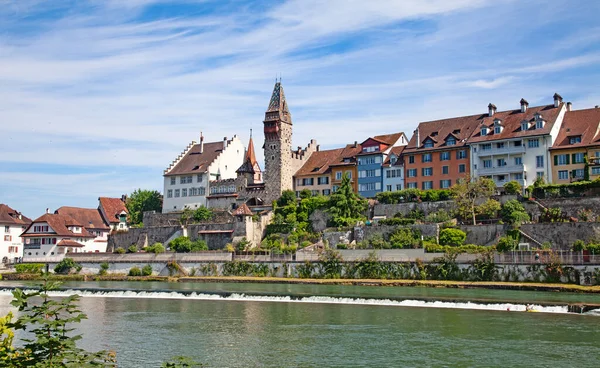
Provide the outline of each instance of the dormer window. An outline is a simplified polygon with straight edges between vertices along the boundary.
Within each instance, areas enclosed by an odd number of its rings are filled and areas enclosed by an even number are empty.
[[[500,134],[502,131],[502,126],[498,126],[500,125],[494,127],[494,134]]]
[[[391,156],[390,161],[393,166],[397,161],[397,157],[393,156]]]
[[[481,136],[487,136],[488,132],[488,127],[485,126],[481,128]]]
[[[536,129],[540,129],[544,128],[544,122],[545,124],[544,120],[537,120],[536,123]]]
[[[434,142],[430,139],[426,139],[428,140],[425,140],[424,144],[424,148],[433,148],[434,144]]]
[[[527,131],[529,128],[529,123],[527,121],[523,121],[522,123],[521,121],[521,131]]]
[[[572,136],[574,137],[569,137],[569,144],[573,145],[574,144],[581,143],[581,136]]]
[[[452,146],[456,145],[456,139],[453,137],[451,136],[447,138],[446,143],[447,146]]]

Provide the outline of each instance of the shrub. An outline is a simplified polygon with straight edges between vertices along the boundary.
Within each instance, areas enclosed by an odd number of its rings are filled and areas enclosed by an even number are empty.
[[[389,241],[391,244],[391,248],[417,248],[420,244],[420,231],[407,228],[397,228],[390,236]]]
[[[446,228],[440,231],[439,241],[441,245],[459,246],[463,244],[466,239],[466,233],[460,229]]]
[[[144,266],[141,271],[142,276],[148,276],[152,275],[153,271],[152,266],[148,264]]]
[[[138,249],[136,244],[132,245],[127,249],[127,253],[137,253]]]
[[[518,226],[524,222],[526,222],[530,220],[529,216],[520,202],[516,200],[509,200],[503,205],[500,211],[500,215],[503,221],[511,225]]]
[[[121,254],[125,254],[126,252],[126,250],[125,249],[121,247],[117,247],[114,251],[114,253]]]
[[[515,250],[518,246],[518,239],[515,238],[509,235],[505,235],[507,236],[500,237],[496,246],[496,250],[499,252],[503,252]]]
[[[193,242],[192,241],[191,250],[193,252],[200,251],[204,251],[208,250],[208,246],[206,241],[201,239],[198,239]]]
[[[576,240],[572,246],[572,250],[575,251],[582,251],[586,249],[586,246],[584,241],[582,240]]]
[[[105,262],[101,262],[100,265],[99,275],[106,275],[109,268],[109,263]]]
[[[147,253],[153,253],[158,254],[163,253],[165,252],[165,248],[162,243],[158,242],[150,246],[146,247],[146,249],[145,249]]]
[[[375,233],[368,240],[368,244],[369,244],[375,249],[387,249],[391,248],[391,244],[385,240],[383,236],[381,234]]]
[[[446,210],[442,209],[439,210],[439,211],[431,213],[424,218],[425,222],[436,223],[441,223],[446,222],[452,219],[452,217]]]
[[[504,190],[506,194],[512,195],[516,195],[521,193],[522,192],[522,188],[521,184],[517,181],[515,179],[504,184]]]
[[[16,264],[15,269],[17,273],[32,274],[41,274],[44,267],[44,264],[36,263],[22,263],[17,265]]]
[[[82,266],[78,264],[71,258],[66,257],[57,264],[54,269],[54,272],[58,274],[68,274],[72,272],[73,269],[77,272],[81,271]]]
[[[142,276],[142,272],[138,267],[134,266],[129,271],[128,275],[131,276]]]
[[[393,217],[395,218],[383,219],[378,222],[378,223],[382,225],[403,226],[413,224],[417,221],[415,219],[407,218],[403,218]]]
[[[557,207],[553,207],[555,208],[546,208],[540,217],[540,222],[564,222],[568,221],[568,216],[563,213],[561,208]]]
[[[238,242],[237,246],[237,250],[239,251],[243,251],[249,249],[251,245],[251,242],[246,239],[248,238],[244,237]]]
[[[192,248],[192,242],[189,238],[184,236],[181,236],[173,240],[169,243],[170,249],[178,253],[186,253],[191,252]]]

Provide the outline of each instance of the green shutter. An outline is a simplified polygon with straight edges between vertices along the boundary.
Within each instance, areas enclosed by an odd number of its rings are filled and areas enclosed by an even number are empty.
[[[570,158],[568,154],[564,155],[566,156],[566,164],[569,165],[570,163]]]
[[[554,165],[557,166],[558,164],[558,155],[555,155],[554,158]]]
[[[576,163],[576,154],[572,154],[571,156],[572,163]]]

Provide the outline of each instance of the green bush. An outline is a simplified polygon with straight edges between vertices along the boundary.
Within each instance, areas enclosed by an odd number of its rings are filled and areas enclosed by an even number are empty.
[[[199,251],[208,250],[207,244],[203,239],[198,239],[193,242],[187,237],[181,236],[171,241],[169,245],[172,250],[178,253],[186,253]]]
[[[44,264],[36,263],[22,263],[17,265],[16,264],[15,269],[17,273],[32,274],[38,274],[42,273],[42,271],[45,265]]]
[[[391,248],[399,249],[406,248],[418,248],[420,244],[420,238],[421,234],[419,230],[415,230],[408,228],[398,228],[390,235],[389,240],[391,244]]]
[[[101,262],[100,265],[99,275],[106,275],[108,271],[109,267],[109,263],[105,262]]]
[[[384,239],[383,235],[376,233],[375,232],[367,241],[367,242],[372,248],[377,249],[387,249],[391,248],[391,244]]]
[[[129,271],[128,275],[131,276],[142,276],[142,272],[138,267],[134,266]]]
[[[529,216],[526,212],[522,204],[517,200],[509,200],[503,205],[500,211],[500,215],[503,221],[511,225],[518,226],[521,224],[530,220]]]
[[[582,240],[576,240],[572,246],[572,250],[575,251],[582,251],[586,249],[586,245],[584,241]]]
[[[453,218],[452,215],[445,210],[444,209],[440,209],[439,211],[431,213],[424,218],[425,222],[434,223],[443,223],[449,221]]]
[[[145,248],[146,252],[149,253],[153,253],[158,254],[163,253],[165,252],[165,248],[162,243],[158,242],[152,245]]]
[[[68,274],[72,272],[74,269],[77,273],[81,270],[82,266],[78,264],[71,258],[66,257],[61,260],[54,268],[54,272],[58,274]]]
[[[382,192],[377,194],[376,199],[383,204],[393,204],[419,201],[428,202],[441,201],[450,199],[450,191],[446,189],[427,190],[411,189],[403,189],[405,190],[390,192]]]
[[[440,245],[460,246],[465,242],[466,238],[466,233],[460,229],[446,228],[440,231],[439,240]]]
[[[126,250],[125,249],[121,247],[117,247],[114,251],[114,253],[121,254],[125,254],[126,252]]]
[[[127,253],[137,253],[138,249],[136,244],[132,245],[127,249]]]
[[[515,179],[504,184],[504,192],[507,194],[512,195],[516,195],[521,193],[522,192],[522,188],[521,184],[517,181]]]
[[[496,246],[496,250],[499,252],[504,252],[511,251],[517,249],[519,241],[515,238],[509,235],[505,235],[507,236],[500,237]]]
[[[148,276],[152,275],[153,271],[152,266],[148,264],[144,266],[141,271],[142,276]]]
[[[382,225],[403,226],[413,224],[417,221],[416,220],[411,218],[399,218],[395,217],[393,218],[389,218],[380,220],[377,222],[381,225]]]

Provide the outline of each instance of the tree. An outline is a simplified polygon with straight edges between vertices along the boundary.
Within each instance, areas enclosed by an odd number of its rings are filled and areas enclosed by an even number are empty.
[[[522,193],[522,188],[521,184],[517,181],[515,179],[504,184],[504,189],[506,194],[512,195],[516,195]]]
[[[191,252],[192,248],[192,242],[189,238],[184,236],[180,236],[180,237],[174,239],[169,243],[170,249],[178,253],[187,253]]]
[[[459,229],[449,228],[445,228],[440,231],[439,240],[440,245],[459,246],[465,242],[466,238],[466,233]]]
[[[347,174],[344,174],[341,184],[337,191],[330,196],[329,203],[329,212],[333,217],[333,222],[335,226],[347,226],[359,220],[365,218],[363,214],[367,208],[367,201],[354,192]]]
[[[496,200],[492,199],[488,199],[487,201],[480,205],[477,212],[490,218],[494,218],[498,215],[497,214],[501,209],[501,203]]]
[[[161,212],[163,199],[162,195],[157,191],[137,189],[131,194],[129,196],[126,201],[126,206],[129,212],[130,220],[132,224],[138,224],[142,223],[143,217],[143,212],[148,211],[152,211]]]
[[[452,196],[456,203],[459,213],[463,219],[470,217],[472,218],[472,224],[476,225],[476,215],[480,213],[486,207],[482,205],[477,205],[478,199],[485,198],[492,196],[495,192],[496,188],[495,183],[492,179],[484,178],[479,178],[473,181],[468,178],[458,180],[460,181],[451,188]]]
[[[212,219],[213,215],[213,211],[210,209],[204,206],[200,206],[194,211],[193,216],[194,221],[198,222],[205,221]]]
[[[503,221],[509,224],[514,226],[518,226],[525,222],[530,220],[529,216],[522,205],[518,200],[513,199],[506,202],[502,207],[500,211],[500,215]]]

